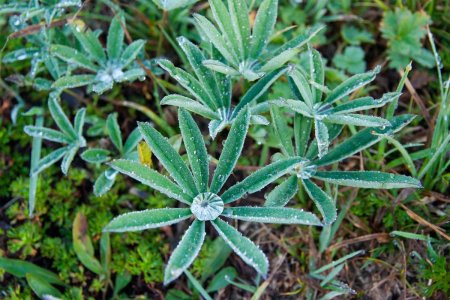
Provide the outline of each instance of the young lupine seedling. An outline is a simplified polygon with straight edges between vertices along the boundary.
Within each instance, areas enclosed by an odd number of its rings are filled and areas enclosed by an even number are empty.
[[[70,122],[66,115],[63,111],[56,98],[50,98],[48,101],[48,107],[53,119],[60,131],[40,126],[25,126],[24,131],[31,136],[62,144],[63,146],[53,151],[46,156],[40,159],[36,165],[31,171],[31,175],[36,175],[62,158],[61,169],[64,174],[67,174],[69,167],[80,147],[86,147],[86,141],[83,135],[83,128],[86,110],[83,108],[78,110],[74,119],[74,125]]]
[[[212,139],[229,124],[231,124],[241,109],[247,105],[255,102],[267,91],[273,82],[286,72],[286,68],[281,68],[269,73],[255,83],[241,98],[236,107],[232,107],[232,82],[230,77],[217,72],[213,72],[201,63],[206,60],[206,56],[199,48],[184,37],[176,39],[186,55],[193,71],[194,75],[180,68],[175,67],[169,60],[163,59],[158,59],[158,64],[170,74],[183,87],[195,98],[195,100],[178,94],[172,94],[167,96],[162,99],[161,104],[182,107],[190,111],[212,120],[209,124],[209,132]],[[256,124],[268,124],[268,122],[262,115],[252,114],[251,121]]]
[[[380,66],[366,73],[359,74],[352,76],[330,91],[323,97],[323,91],[329,91],[324,85],[324,65],[320,53],[314,49],[310,48],[308,53],[310,65],[308,73],[299,68],[291,68],[288,76],[293,95],[297,99],[281,99],[270,102],[274,105],[287,107],[309,119],[308,124],[312,121],[314,125],[314,132],[317,143],[320,158],[327,153],[329,145],[329,135],[327,124],[353,125],[357,126],[374,127],[385,127],[390,125],[389,121],[379,117],[357,114],[355,112],[381,107],[398,98],[401,93],[386,93],[379,99],[374,99],[370,96],[355,99],[350,101],[348,95],[373,81],[380,70]],[[335,105],[339,100],[341,104]]]
[[[123,144],[122,135],[117,119],[117,114],[110,114],[106,121],[106,125],[109,138],[116,149],[120,158],[133,160],[137,160],[136,146],[142,138],[140,131],[136,129],[132,131],[127,140]],[[114,183],[118,172],[109,167],[96,179],[94,186],[94,193],[97,197],[103,195],[110,190]],[[87,162],[98,164],[104,163],[111,160],[111,152],[108,150],[100,148],[90,148],[81,153],[81,158]]]
[[[387,136],[391,136],[412,121],[413,115],[403,115],[393,118],[388,126],[382,127],[367,127],[335,147],[322,157],[318,157],[317,146],[318,140],[314,139],[309,143],[312,124],[312,120],[297,112],[294,117],[294,143],[292,143],[291,137],[286,134],[288,125],[284,117],[275,105],[271,110],[272,120],[275,132],[280,141],[282,154],[278,156],[284,158],[289,157],[304,157],[304,161],[291,171],[291,176],[268,194],[266,198],[265,207],[284,207],[295,194],[300,182],[309,196],[313,201],[322,215],[324,224],[331,224],[336,218],[336,207],[333,199],[316,184],[311,179],[315,179],[329,183],[353,187],[364,188],[389,189],[396,188],[421,188],[420,182],[412,177],[375,171],[333,171],[321,170],[321,168],[341,161],[371,146]],[[337,137],[343,126],[333,125],[328,128],[331,141]]]
[[[162,135],[148,123],[139,123],[139,128],[143,137],[154,154],[159,160],[174,181],[138,162],[127,160],[117,160],[110,163],[111,167],[188,206],[184,208],[173,208],[153,209],[128,213],[116,217],[103,230],[107,232],[117,232],[136,231],[170,225],[194,217],[194,220],[183,236],[179,244],[173,252],[166,267],[164,282],[167,284],[179,277],[192,263],[198,254],[205,238],[205,223],[209,221],[226,243],[248,264],[264,277],[268,272],[268,261],[265,255],[255,244],[219,217],[267,223],[321,225],[319,219],[313,214],[299,209],[279,207],[252,207],[248,206],[230,207],[224,206],[241,198],[248,193],[255,193],[303,163],[304,159],[300,157],[291,157],[277,161],[255,172],[222,192],[222,188],[232,172],[241,153],[250,121],[250,112],[246,107],[240,112],[231,128],[210,183],[209,178],[208,156],[202,134],[192,117],[186,110],[179,108],[179,124],[189,163],[189,168],[181,157]]]
[[[249,81],[253,81],[272,71],[276,70],[295,57],[301,49],[319,30],[296,37],[274,50],[270,49],[268,45],[277,18],[278,0],[264,0],[257,12],[253,27],[250,26],[250,13],[246,0],[227,0],[228,7],[220,0],[211,0],[209,1],[216,27],[205,17],[198,14],[194,14],[197,27],[206,41],[212,43],[224,59],[209,59],[202,61],[205,66],[215,71],[232,76],[242,76]]]
[[[135,64],[134,61],[144,46],[145,40],[137,40],[125,47],[124,38],[124,19],[117,16],[112,21],[108,32],[106,49],[104,49],[95,33],[90,30],[83,32],[76,26],[71,26],[72,32],[81,46],[82,51],[63,45],[52,45],[50,49],[51,53],[67,63],[95,74],[90,74],[68,75],[58,79],[53,83],[52,87],[58,90],[83,86],[88,86],[88,90],[100,94],[112,88],[115,83],[124,82],[126,81],[131,82],[137,79],[145,78],[145,73],[143,69]]]

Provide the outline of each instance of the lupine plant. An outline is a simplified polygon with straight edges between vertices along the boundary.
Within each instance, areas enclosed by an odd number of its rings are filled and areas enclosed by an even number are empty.
[[[313,122],[315,136],[320,157],[326,154],[330,143],[328,129],[326,124],[330,124],[349,125],[371,127],[385,127],[390,125],[389,121],[379,117],[356,114],[358,112],[375,108],[381,107],[397,99],[401,93],[387,93],[379,99],[374,99],[369,96],[356,99],[350,101],[348,95],[373,81],[380,70],[380,66],[366,73],[359,74],[352,76],[330,91],[324,84],[324,65],[320,53],[316,50],[310,48],[309,55],[309,73],[298,67],[292,68],[289,74],[289,80],[293,96],[297,99],[281,99],[277,101],[272,101],[272,104],[287,107],[304,116],[308,119],[305,123]],[[334,106],[332,105],[340,101],[338,105]],[[327,95],[323,96],[325,91]]]
[[[153,209],[123,214],[112,220],[103,230],[109,232],[117,232],[136,231],[169,225],[194,217],[194,220],[183,236],[179,244],[172,254],[166,267],[164,281],[167,284],[179,277],[192,263],[199,252],[205,237],[205,222],[209,221],[224,240],[243,260],[264,277],[268,273],[268,260],[262,251],[252,242],[219,217],[267,223],[321,225],[319,219],[313,214],[299,209],[279,207],[253,207],[249,206],[225,207],[225,205],[232,203],[249,193],[257,192],[272,182],[300,165],[305,160],[300,157],[292,157],[280,160],[259,170],[220,193],[225,183],[231,174],[241,153],[250,121],[249,109],[244,108],[238,115],[231,128],[210,183],[209,178],[208,156],[202,135],[191,115],[184,109],[179,110],[179,124],[190,167],[186,166],[182,158],[159,132],[148,123],[139,123],[139,128],[143,137],[154,154],[169,174],[173,181],[152,169],[137,162],[128,160],[118,160],[111,163],[111,167],[188,206],[184,208],[175,208]]]
[[[124,40],[124,19],[117,16],[113,19],[109,28],[107,40],[107,47],[104,49],[95,32],[87,30],[83,33],[79,26],[75,25],[71,27],[72,32],[81,46],[81,51],[74,48],[63,45],[52,45],[50,49],[51,53],[67,63],[95,74],[90,74],[68,75],[58,79],[53,83],[52,88],[59,89],[72,88],[82,86],[88,86],[88,90],[100,94],[112,88],[115,82],[117,83],[145,78],[145,72],[141,67],[135,64],[135,59],[144,46],[145,40],[137,40],[125,47]]]
[[[175,67],[169,60],[163,59],[158,59],[158,64],[183,86],[196,100],[177,94],[172,94],[163,98],[161,104],[182,107],[190,111],[212,120],[209,124],[210,136],[214,138],[226,126],[232,123],[241,109],[248,104],[256,102],[270,87],[270,85],[286,72],[286,68],[280,68],[271,72],[260,79],[242,96],[236,107],[232,107],[232,81],[230,77],[206,68],[202,63],[206,60],[206,56],[199,48],[184,37],[180,37],[177,41],[185,53],[194,72],[195,76],[180,68]],[[252,123],[268,125],[267,118],[257,114],[252,114]]]
[[[212,43],[224,59],[209,59],[202,61],[205,66],[217,72],[232,76],[242,76],[249,81],[253,81],[281,67],[296,56],[304,45],[316,34],[318,30],[294,38],[276,49],[268,47],[277,17],[278,0],[264,0],[261,5],[256,15],[253,28],[250,25],[249,9],[246,1],[234,0],[226,0],[227,6],[220,0],[210,0],[209,2],[216,26],[205,17],[199,14],[193,14],[197,27],[206,41]]]

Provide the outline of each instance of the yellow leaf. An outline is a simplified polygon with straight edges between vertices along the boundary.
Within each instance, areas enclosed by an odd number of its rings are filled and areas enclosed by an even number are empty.
[[[140,162],[144,165],[149,167],[152,168],[152,154],[151,150],[148,145],[145,141],[140,141],[137,148]]]

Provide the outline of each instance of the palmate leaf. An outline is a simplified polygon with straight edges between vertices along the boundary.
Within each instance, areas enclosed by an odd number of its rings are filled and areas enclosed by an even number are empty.
[[[302,179],[306,191],[311,199],[312,199],[317,207],[321,213],[324,219],[323,223],[326,225],[330,224],[336,220],[337,214],[336,207],[334,203],[333,199],[309,179]]]
[[[205,222],[197,220],[195,220],[187,230],[184,234],[178,245],[175,249],[171,255],[165,270],[164,277],[164,284],[166,285],[176,279],[190,266],[197,256],[203,244],[206,235],[205,228]]]
[[[180,201],[189,205],[192,201],[192,197],[190,196],[178,186],[166,177],[160,174],[154,170],[138,162],[129,160],[119,159],[121,160],[116,160],[110,163],[110,165],[113,169],[130,177],[170,197]]]
[[[283,224],[293,224],[316,225],[322,225],[319,219],[312,213],[297,209],[281,207],[233,207],[225,210],[223,216],[234,219],[246,221],[266,223]]]
[[[196,185],[199,192],[206,192],[208,183],[209,176],[208,157],[203,137],[197,125],[190,114],[185,109],[179,109],[178,113],[180,130],[183,137],[183,140],[189,160]]]
[[[212,224],[219,234],[238,256],[242,258],[245,262],[251,266],[260,274],[264,277],[267,275],[269,262],[267,258],[263,252],[249,239],[245,237],[239,232],[227,223],[219,218],[211,222]]]
[[[230,203],[237,200],[247,193],[253,193],[260,190],[266,186],[289,172],[301,163],[305,162],[305,159],[301,157],[290,157],[292,158],[283,159],[266,166],[253,173],[240,182],[234,185],[224,192],[221,197],[224,203]]]
[[[348,186],[364,188],[388,189],[399,188],[422,188],[420,181],[408,176],[386,173],[375,171],[317,171],[313,177],[330,183]]]
[[[131,212],[120,215],[116,217],[105,226],[103,230],[105,232],[118,232],[137,231],[171,225],[177,223],[190,217],[192,214],[189,208],[163,208],[161,209],[155,209]]]
[[[219,192],[223,185],[230,175],[242,151],[250,120],[250,114],[248,109],[243,109],[237,117],[231,127],[227,140],[226,140],[210,185],[210,191],[216,194]]]
[[[289,200],[293,198],[297,191],[298,187],[298,180],[296,176],[291,176],[286,180],[276,187],[266,196],[266,200],[264,206],[269,207],[282,207],[286,205],[289,201]]]
[[[328,165],[335,162],[340,161],[350,156],[371,146],[382,139],[384,135],[391,135],[399,131],[413,120],[415,116],[404,114],[406,115],[397,116],[390,120],[391,125],[384,128],[380,127],[366,128],[360,131],[351,137],[335,147],[329,152],[321,158],[313,162],[315,165],[320,166]]]
[[[139,122],[138,125],[142,135],[145,140],[154,154],[169,173],[172,178],[181,186],[186,193],[193,197],[198,194],[198,191],[191,173],[179,154],[175,150],[161,134],[153,128],[150,123]]]

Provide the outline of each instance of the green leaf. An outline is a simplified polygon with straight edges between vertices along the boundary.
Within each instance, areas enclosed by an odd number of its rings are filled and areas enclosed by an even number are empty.
[[[372,171],[317,171],[313,177],[330,183],[348,186],[363,188],[387,189],[398,188],[421,188],[422,186],[419,180],[408,176]]]
[[[253,27],[253,30],[251,38],[251,45],[250,56],[255,58],[259,56],[262,52],[268,43],[276,22],[277,16],[278,4],[278,0],[264,0],[261,4],[256,15]]]
[[[300,51],[300,49],[296,48],[292,48],[283,52],[267,61],[259,70],[262,72],[269,72],[283,66],[285,63],[293,59]]]
[[[53,88],[66,89],[84,86],[91,84],[95,82],[95,75],[73,75],[71,76],[65,76],[60,78],[55,81],[52,85]]]
[[[77,134],[74,129],[72,125],[56,99],[52,97],[51,96],[48,102],[48,106],[53,119],[61,131],[65,133],[67,135],[74,139],[77,139]]]
[[[247,264],[251,266],[259,273],[264,277],[267,275],[269,262],[267,258],[261,250],[249,239],[245,237],[238,231],[227,223],[219,219],[215,219],[217,220],[212,221],[212,224],[219,234],[240,258],[244,260]]]
[[[78,212],[73,223],[72,234],[74,250],[78,258],[84,266],[93,272],[99,275],[103,273],[103,269],[101,265],[94,255],[94,249],[91,240],[89,236],[87,219],[83,214]]]
[[[203,65],[209,69],[226,75],[231,76],[236,76],[240,74],[237,70],[217,60],[203,60]]]
[[[306,159],[299,157],[290,157],[292,158],[283,159],[266,166],[253,173],[240,182],[234,185],[224,192],[221,197],[224,203],[229,203],[237,200],[247,193],[253,193],[260,190],[266,186],[289,172],[296,167],[301,163],[303,163]]]
[[[99,197],[103,195],[110,190],[113,185],[114,184],[117,173],[118,172],[112,169],[107,169],[99,176],[95,182],[94,187],[94,194],[98,197]]]
[[[9,52],[3,56],[2,61],[4,63],[13,63],[19,61],[27,60],[32,58],[39,53],[39,49],[37,48],[22,48],[17,50]]]
[[[331,164],[337,161],[340,161],[350,156],[371,146],[382,139],[383,139],[383,135],[392,135],[400,130],[412,121],[414,116],[405,114],[405,115],[398,116],[390,120],[391,126],[387,126],[384,128],[380,127],[366,128],[360,131],[334,148],[320,159],[315,161],[314,164],[318,166],[322,166]]]
[[[88,29],[85,33],[78,31],[77,26],[71,26],[72,32],[87,54],[91,58],[103,64],[106,60],[106,56],[103,48],[99,40],[96,36],[95,33]]]
[[[249,12],[246,1],[238,0],[228,0],[228,7],[230,15],[231,24],[235,35],[238,42],[238,47],[242,60],[248,57],[248,48],[250,44],[250,31]]]
[[[357,46],[349,46],[345,48],[344,53],[337,53],[333,58],[333,64],[338,68],[346,71],[351,74],[356,74],[364,72],[366,69],[365,55],[364,51],[361,47]]]
[[[317,141],[317,145],[319,153],[319,157],[323,157],[328,151],[329,143],[329,135],[327,127],[324,122],[320,121],[316,119],[314,122],[315,128],[315,136]]]
[[[114,169],[162,193],[172,198],[180,201],[189,205],[192,201],[192,197],[190,196],[178,186],[166,177],[160,174],[154,170],[138,162],[129,160],[119,159],[121,160],[116,160],[110,163],[110,166]]]
[[[79,147],[79,145],[77,144],[72,144],[67,147],[67,151],[64,155],[61,164],[61,169],[64,175],[67,175],[68,171],[69,168],[74,158],[78,151]]]
[[[100,68],[97,66],[88,59],[85,54],[81,53],[77,50],[73,48],[67,46],[61,45],[52,45],[50,48],[50,52],[55,55],[59,58],[67,63],[76,65],[79,67],[87,69],[96,73]]]
[[[66,147],[62,147],[50,153],[46,156],[39,160],[39,161],[36,167],[32,169],[31,175],[36,175],[53,164],[59,160],[65,155],[68,150],[68,148]]]
[[[29,262],[16,259],[12,259],[4,257],[0,257],[0,268],[13,275],[20,278],[24,278],[28,274],[32,274],[42,279],[51,284],[65,285],[58,276],[58,275],[46,269],[40,267],[34,264]]]
[[[185,109],[179,109],[178,112],[180,130],[183,137],[183,140],[189,160],[196,185],[199,192],[206,192],[209,178],[209,174],[208,157],[205,144],[200,130],[191,115]]]
[[[272,105],[270,109],[270,113],[272,118],[273,126],[276,134],[281,144],[281,148],[286,156],[295,156],[294,150],[291,137],[288,133],[289,131],[285,116],[281,113],[278,107]]]
[[[349,113],[381,107],[392,101],[396,100],[400,97],[401,93],[395,92],[390,93],[386,93],[379,99],[374,99],[371,97],[364,97],[353,100],[337,106],[330,111],[334,114],[344,114]]]
[[[219,32],[209,20],[203,16],[198,14],[194,14],[194,18],[197,25],[200,29],[206,36],[207,40],[210,41],[226,60],[236,66],[238,65],[238,60],[234,53],[230,52],[226,47],[227,43],[225,41],[223,37]],[[225,22],[229,22],[229,19],[225,21]]]
[[[110,152],[108,150],[99,148],[91,148],[86,150],[81,154],[81,158],[87,162],[92,163],[102,163],[109,160],[110,159],[109,154],[110,156]]]
[[[236,118],[233,123],[223,148],[211,182],[210,189],[211,192],[217,194],[221,189],[233,170],[242,151],[250,120],[250,114],[248,109],[243,109]]]
[[[269,207],[284,207],[289,201],[289,200],[293,198],[297,191],[298,187],[298,180],[296,176],[291,176],[275,188],[266,196],[266,200],[264,206]]]
[[[111,272],[110,266],[111,262],[111,246],[110,237],[109,233],[102,233],[100,240],[100,260],[103,270],[103,274],[107,274]]]
[[[172,178],[180,185],[185,192],[191,196],[197,195],[198,193],[192,174],[184,162],[181,157],[162,135],[157,131],[148,123],[139,122],[138,125],[142,135],[154,154],[169,173]]]
[[[318,218],[312,213],[297,209],[281,207],[233,207],[225,210],[223,216],[230,218],[246,221],[279,224],[293,224],[316,225],[320,225],[322,224]]]
[[[177,94],[173,94],[164,97],[159,104],[164,105],[170,105],[180,107],[202,116],[209,119],[219,119],[220,117],[216,112],[212,111],[209,107],[189,98]]]
[[[306,191],[309,196],[314,202],[316,206],[322,214],[323,218],[323,224],[328,225],[335,221],[337,216],[336,206],[332,198],[316,185],[315,183],[308,179],[303,179],[302,181]]]
[[[341,30],[341,34],[344,40],[348,43],[352,45],[359,45],[362,43],[374,43],[373,35],[370,32],[363,29],[360,29],[354,26],[350,25],[344,25]]]
[[[74,118],[74,129],[77,134],[79,140],[83,138],[83,128],[85,121],[86,109],[84,108],[82,108],[78,110]]]
[[[289,76],[292,80],[299,92],[302,98],[298,100],[303,100],[308,106],[310,108],[314,107],[313,106],[314,101],[310,87],[310,85],[305,76],[296,68],[294,68],[291,72],[290,70]]]
[[[142,68],[138,67],[139,68],[134,68],[126,71],[121,74],[122,75],[116,78],[115,79],[116,82],[130,82],[134,81],[138,79],[143,80],[140,78],[145,78],[146,73],[145,72]]]
[[[219,90],[218,84],[215,77],[213,72],[202,64],[205,59],[205,57],[198,47],[185,38],[180,36],[177,40],[180,46],[183,50],[187,57],[191,66],[195,73],[198,79],[211,99],[215,100],[214,103],[217,108],[222,107],[226,104],[222,100]]]
[[[168,72],[173,78],[177,80],[179,84],[185,88],[190,93],[199,101],[212,110],[217,110],[216,102],[210,98],[210,96],[198,80],[194,78],[194,76],[179,68],[176,68],[170,61],[163,59],[159,59],[158,62],[159,66]]]
[[[349,125],[359,126],[372,127],[382,127],[390,125],[389,121],[379,117],[363,115],[359,114],[332,114],[334,115],[329,115],[324,118],[325,121],[336,124]]]
[[[206,257],[203,257],[204,264],[202,268],[202,272],[201,276],[200,281],[203,282],[212,275],[216,274],[219,269],[224,265],[232,250],[228,245],[221,237],[217,237],[210,245],[208,248],[208,252]]]
[[[145,40],[138,40],[134,41],[126,47],[122,54],[121,59],[120,57],[123,67],[125,67],[132,63],[136,58],[140,52],[143,48],[146,42]]]
[[[30,126],[25,126],[24,129],[25,133],[33,137],[42,138],[46,140],[52,141],[54,142],[67,144],[73,141],[73,139],[65,134],[55,130],[44,127]]]
[[[117,113],[114,113],[109,115],[106,121],[106,125],[107,131],[111,141],[118,151],[122,154],[123,152],[123,143],[122,139],[121,132],[117,119]]]
[[[376,68],[368,72],[360,74],[355,75],[346,80],[335,88],[328,95],[324,101],[326,103],[333,103],[339,100],[348,95],[359,88],[369,83],[375,79],[376,75],[380,72],[381,68],[382,67],[378,66]]]
[[[162,208],[160,209],[155,209],[131,212],[120,215],[114,219],[104,227],[103,232],[117,232],[138,231],[171,225],[177,223],[190,217],[192,214],[189,208]]]
[[[238,275],[237,270],[233,267],[225,267],[216,274],[213,278],[209,284],[207,288],[207,292],[215,292],[226,287],[230,284],[229,282],[234,280]]]
[[[272,57],[283,55],[283,52],[289,52],[291,49],[296,48],[300,48],[306,44],[320,32],[325,26],[323,26],[318,28],[313,31],[306,32],[305,34],[299,35],[285,43],[281,46],[276,49],[271,53]]]
[[[233,112],[232,119],[236,117],[239,112],[248,104],[260,98],[269,88],[274,82],[286,72],[287,68],[282,68],[277,70],[276,70],[269,73],[257,81],[243,96]]]
[[[138,143],[142,140],[142,136],[139,130],[139,128],[135,128],[130,134],[125,142],[123,150],[124,154],[127,154],[131,152],[137,147]]]
[[[310,70],[311,80],[317,84],[320,85],[324,85],[325,69],[322,57],[320,53],[315,49],[310,46],[309,48]],[[320,102],[322,98],[322,90],[320,89],[314,88],[312,89],[312,93],[315,103],[316,103]]]
[[[192,263],[198,255],[205,238],[206,233],[205,230],[205,222],[197,220],[194,221],[184,234],[178,245],[172,253],[169,260],[164,273],[164,284],[166,285],[179,277]]]
[[[307,148],[311,132],[312,124],[312,119],[299,114],[295,114],[294,119],[294,140],[295,142],[296,154],[303,157]]]
[[[108,33],[107,42],[107,50],[109,59],[116,59],[120,57],[122,49],[124,37],[124,31],[123,31],[121,23],[125,24],[124,23],[124,19],[119,17],[120,16],[115,16],[117,17],[114,17],[110,25]]]
[[[47,299],[46,297],[50,296],[58,298],[62,296],[58,289],[55,288],[44,279],[37,275],[27,273],[26,276],[27,282],[29,286],[38,297],[42,299]]]

